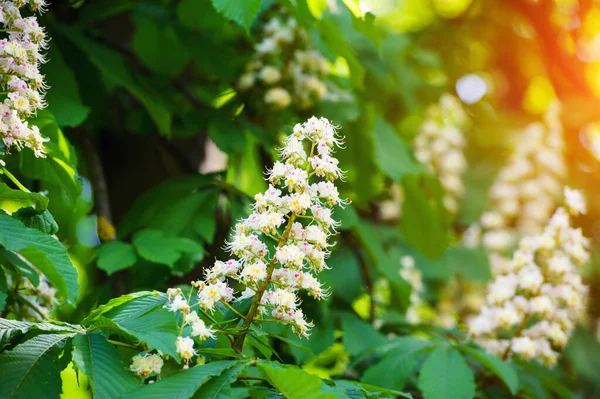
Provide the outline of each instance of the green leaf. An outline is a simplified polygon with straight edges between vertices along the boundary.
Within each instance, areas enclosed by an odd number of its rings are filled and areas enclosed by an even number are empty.
[[[372,133],[374,145],[374,152],[373,157],[381,172],[398,182],[400,182],[403,176],[409,174],[419,174],[425,172],[423,165],[418,162],[413,158],[412,153],[408,144],[398,137],[393,128],[383,118],[377,117],[374,129]]]
[[[139,16],[136,18],[135,29],[132,40],[132,46],[133,50],[140,60],[154,73],[171,77],[175,77],[182,72],[189,60],[189,56],[186,49],[181,42],[176,32],[172,26],[159,23],[152,18],[144,16]]]
[[[59,356],[66,340],[74,335],[74,334],[42,334],[20,344],[13,349],[5,351],[0,355],[0,368],[2,372],[0,376],[0,397],[5,398],[42,399],[46,398],[51,399],[58,398],[61,393],[61,385],[60,372],[62,368],[59,360]]]
[[[475,395],[475,385],[472,371],[465,362],[459,352],[452,348],[444,345],[439,347],[431,353],[421,368],[418,385],[425,399],[472,399]]]
[[[47,209],[40,213],[30,207],[18,209],[18,211],[12,216],[20,220],[28,227],[36,229],[45,234],[52,235],[56,234],[60,228],[51,213]]]
[[[133,244],[141,257],[152,262],[167,265],[172,267],[175,263],[183,254],[190,253],[203,253],[205,249],[192,240],[181,237],[171,237],[164,235],[163,231],[159,230],[145,229],[135,234],[132,240]]]
[[[327,4],[327,0],[306,0],[309,9],[314,17],[318,19],[321,18],[322,14],[326,11],[328,6]]]
[[[77,270],[72,264],[65,248],[59,241],[37,230],[25,227],[22,222],[5,215],[0,215],[0,244],[10,251],[16,251],[39,269],[69,302],[74,303],[78,296],[79,287]]]
[[[344,345],[350,354],[354,356],[362,353],[368,350],[373,349],[385,343],[386,341],[385,337],[378,332],[375,328],[355,315],[350,313],[342,313],[340,316],[342,324],[343,338]]]
[[[337,25],[330,19],[325,18],[316,23],[317,28],[320,32],[327,47],[331,52],[342,57],[347,61],[351,75],[351,80],[355,87],[361,89],[364,85],[365,70],[364,68],[358,59],[355,51],[350,46],[345,38],[340,31]]]
[[[171,122],[172,116],[170,111],[161,96],[142,84],[131,72],[131,68],[127,63],[124,57],[117,52],[87,38],[87,36],[70,27],[63,25],[57,25],[60,31],[85,53],[89,56],[90,60],[105,76],[118,85],[124,88],[128,91],[142,103],[147,110],[149,115],[157,126],[160,133],[166,136],[170,136],[171,132]]]
[[[32,328],[31,323],[13,320],[4,319],[0,318],[0,349],[7,345],[13,337],[24,334]]]
[[[2,249],[0,253],[8,263],[13,265],[15,269],[20,275],[29,279],[32,284],[37,287],[39,284],[40,275],[33,269],[32,265],[22,258],[17,255],[16,253]]]
[[[244,130],[237,125],[234,121],[222,116],[217,116],[219,117],[212,118],[208,127],[208,133],[210,137],[221,150],[229,154],[237,152],[241,152],[244,148],[246,143],[246,136]]]
[[[396,339],[393,343],[392,349],[386,352],[383,358],[375,365],[368,368],[363,376],[362,381],[373,385],[391,389],[402,389],[406,377],[412,372],[419,362],[424,350],[432,345],[428,342],[414,337],[407,336]]]
[[[206,383],[200,387],[200,388],[193,397],[195,399],[225,399],[231,397],[231,390],[230,385],[236,381],[237,375],[248,366],[248,363],[241,363],[225,370],[221,375],[212,378]]]
[[[0,267],[0,311],[4,310],[6,304],[6,300],[8,297],[8,287],[7,283],[6,276],[3,270]],[[1,348],[1,343],[0,345],[0,350]],[[1,337],[0,340],[1,342]]]
[[[137,260],[137,256],[134,249],[130,244],[118,241],[112,241],[103,244],[98,248],[96,254],[98,261],[98,267],[106,272],[110,275],[118,271],[126,269],[133,265]]]
[[[253,21],[260,10],[261,0],[211,0],[212,4],[216,11],[217,11],[227,19],[235,22],[247,31],[248,31]]]
[[[596,388],[600,390],[600,381],[598,378],[598,370],[600,370],[600,342],[588,331],[582,328],[577,328],[571,337],[565,350],[565,356],[568,358],[578,375],[593,383]]]
[[[208,216],[206,209],[215,209],[219,193],[215,188],[216,180],[214,175],[192,175],[172,179],[153,188],[138,198],[127,213],[119,227],[119,236],[123,238],[131,234],[140,228],[147,227],[162,230],[167,234],[174,235],[189,235],[205,224],[208,217],[214,218],[214,213]]]
[[[181,0],[177,6],[176,12],[180,22],[185,26],[191,29],[198,30],[202,30],[213,29],[221,27],[226,21],[215,9],[209,1],[185,0]]]
[[[344,393],[347,397],[352,399],[365,398],[365,399],[386,398],[390,399],[400,397],[412,399],[412,395],[402,392],[370,385],[368,384],[345,380],[335,380],[335,388]]]
[[[319,377],[308,373],[299,368],[294,366],[282,365],[278,363],[261,360],[258,360],[257,366],[272,385],[288,399],[304,399],[308,398],[315,399],[335,399],[337,395],[330,393],[325,393],[324,389],[326,386]]]
[[[37,213],[44,211],[48,205],[48,199],[46,196],[33,192],[25,192],[21,190],[13,189],[3,183],[0,183],[0,208],[14,213],[18,209],[34,206]]]
[[[497,357],[486,353],[482,351],[462,344],[459,349],[464,353],[468,354],[482,364],[489,370],[499,377],[505,384],[513,395],[515,395],[519,389],[519,378],[514,368],[509,364]]]
[[[110,311],[137,298],[142,298],[147,296],[156,297],[160,297],[165,295],[158,292],[146,291],[141,291],[134,293],[130,294],[111,299],[108,303],[100,306],[94,310],[81,322],[83,325],[87,325],[92,322],[96,320]],[[164,304],[165,299],[163,299]]]
[[[179,331],[176,318],[174,313],[162,307],[167,299],[163,296],[144,296],[128,302],[106,313],[106,317],[114,321],[116,325],[128,334],[134,337],[141,342],[145,342],[149,348],[159,350],[171,356],[175,359],[179,359],[176,349],[176,341]]]
[[[382,243],[383,239],[380,233],[376,230],[374,225],[360,219],[356,224],[353,230],[364,247],[377,271],[387,278],[392,285],[391,290],[393,306],[398,310],[402,311],[408,307],[411,288],[410,284],[403,279],[399,274],[400,265],[398,258],[394,258],[388,254]]]
[[[76,170],[77,158],[73,147],[66,138],[60,129],[54,116],[46,110],[42,110],[38,112],[36,117],[30,120],[31,124],[38,126],[42,135],[51,139],[45,145],[48,153],[46,158],[38,158],[30,151],[21,151],[19,155],[21,160],[21,169],[26,176],[33,179],[37,179],[60,187],[66,190],[72,202],[76,202],[81,193],[82,185]]]
[[[255,145],[255,140],[252,136],[248,135],[243,153],[243,156],[233,156],[229,158],[226,178],[226,182],[232,185],[239,190],[252,198],[257,192],[261,192],[267,190],[267,185],[264,179],[263,166],[259,153],[259,146]]]
[[[81,326],[68,324],[69,323],[55,322],[55,324],[47,323],[33,323],[21,321],[11,320],[0,318],[0,349],[7,345],[13,338],[19,335],[22,335],[32,330],[35,330],[45,332],[76,332],[81,329]]]
[[[246,315],[255,297],[246,298],[232,303],[231,307],[241,314]],[[229,308],[219,303],[217,303],[216,306],[220,311],[222,315],[222,321],[238,319],[240,317]]]
[[[240,364],[238,361],[218,361],[203,365],[199,365],[173,374],[153,384],[145,385],[133,391],[126,394],[121,398],[134,399],[162,399],[166,398],[173,399],[187,399],[192,397],[196,391],[212,377],[218,376],[226,370]]]
[[[53,90],[48,90],[46,97],[48,105],[48,110],[54,115],[59,126],[75,127],[84,122],[91,110],[83,104],[79,94],[79,90],[75,76],[65,61],[57,43],[53,42],[53,45],[49,47],[47,56],[50,61],[42,65],[41,72],[46,75],[46,81]]]
[[[443,253],[449,242],[450,233],[447,212],[442,202],[443,190],[438,180],[432,176],[424,174],[419,176],[406,175],[402,180],[405,198],[402,209],[402,217],[400,221],[400,229],[408,244],[429,258],[437,258]]]
[[[449,247],[442,259],[448,268],[466,280],[486,282],[491,278],[490,268],[488,255],[484,248],[480,247],[473,248],[469,248],[459,245]]]
[[[116,398],[124,393],[135,389],[140,383],[128,369],[126,365],[122,362],[117,351],[114,346],[110,344],[102,333],[98,332],[92,332],[85,334],[78,334],[74,339],[73,359],[79,370],[88,376],[94,397],[97,399],[104,399]]]
[[[352,250],[346,246],[339,244],[333,252],[327,262],[331,269],[325,270],[321,275],[323,282],[330,287],[335,295],[351,305],[355,299],[359,297],[365,290],[363,284],[363,278],[360,271],[360,265]]]

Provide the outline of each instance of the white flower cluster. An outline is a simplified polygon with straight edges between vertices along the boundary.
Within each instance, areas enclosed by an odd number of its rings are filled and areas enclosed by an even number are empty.
[[[197,354],[194,349],[194,337],[201,342],[214,337],[215,330],[209,327],[205,324],[204,320],[199,317],[197,311],[192,311],[189,303],[189,299],[185,298],[180,288],[171,288],[167,290],[168,304],[164,305],[171,311],[181,313],[183,317],[181,331],[184,332],[184,327],[188,327],[188,337],[178,336],[176,343],[176,349],[178,354],[187,366],[189,360]],[[228,293],[232,294],[233,290],[229,288],[224,288]],[[218,292],[218,287],[213,287],[212,292]]]
[[[262,101],[271,108],[277,110],[286,108],[292,104],[299,109],[306,109],[312,107],[314,102],[323,98],[328,94],[328,88],[323,80],[329,73],[330,68],[328,63],[318,50],[313,48],[306,31],[299,27],[295,19],[278,15],[269,20],[264,27],[262,41],[255,46],[255,54],[253,58],[247,65],[237,84],[238,89],[243,92],[252,90],[252,93],[262,93]]]
[[[451,213],[456,213],[458,209],[458,201],[464,192],[462,176],[467,166],[467,162],[463,152],[465,141],[463,133],[469,122],[468,117],[457,98],[449,94],[445,94],[440,99],[438,104],[433,104],[429,107],[427,120],[422,124],[418,133],[413,141],[415,156],[421,163],[425,164],[431,173],[439,178],[445,192],[444,205]]]
[[[567,188],[565,192],[566,207],[559,207],[551,218],[549,223],[540,234],[523,238],[511,261],[506,263],[504,269],[500,271],[489,285],[485,305],[479,314],[470,321],[469,326],[470,335],[489,352],[506,358],[515,353],[528,360],[534,359],[548,366],[554,365],[558,356],[558,352],[565,346],[577,320],[584,316],[587,293],[587,287],[583,285],[579,270],[589,259],[588,247],[590,241],[583,236],[581,230],[571,227],[569,214],[577,215],[586,210],[581,193]]]
[[[227,248],[235,258],[225,261],[216,261],[203,280],[192,284],[198,291],[198,306],[203,313],[212,313],[218,301],[227,306],[232,302],[262,294],[259,310],[261,318],[269,314],[276,320],[289,323],[298,335],[308,336],[308,331],[312,324],[306,320],[300,306],[299,290],[303,290],[316,299],[323,299],[328,294],[314,275],[327,268],[325,261],[329,254],[329,240],[339,223],[332,218],[332,206],[344,204],[333,182],[343,175],[333,154],[336,147],[342,145],[334,126],[327,119],[312,117],[305,123],[296,125],[280,151],[283,162],[276,161],[269,173],[270,186],[267,191],[256,195],[251,215],[237,223]],[[211,337],[214,331],[208,328],[195,312],[190,313],[190,305],[179,290],[169,289],[169,310],[182,312],[185,316],[185,322],[192,327],[192,336],[203,340]],[[186,360],[195,355],[192,338],[179,338],[177,345],[180,356]],[[245,291],[236,297],[233,290],[228,284],[228,279],[236,280],[245,286]],[[273,240],[277,248],[272,252],[266,244],[266,240]]]
[[[50,314],[58,302],[56,295],[57,290],[51,286],[45,275],[39,274],[39,284],[37,287],[32,284],[30,280],[24,277],[19,278],[16,284],[15,294],[19,297],[14,299],[14,302],[6,307],[8,312],[14,314],[14,318],[18,320],[26,320],[36,322],[44,321],[50,318]],[[11,275],[7,275],[7,283],[9,287],[14,285],[10,276]]]
[[[137,355],[133,357],[132,362],[130,366],[130,370],[140,377],[146,379],[152,376],[159,376],[161,372],[164,362],[162,358],[160,353],[151,354],[147,353],[143,353]]]
[[[515,245],[521,236],[538,234],[542,229],[560,200],[566,168],[563,154],[564,150],[559,104],[555,102],[545,114],[545,124],[533,123],[526,127],[510,161],[500,172],[496,180],[491,187],[488,195],[490,204],[489,210],[482,215],[478,224],[472,226],[465,232],[464,241],[466,246],[476,246],[481,243],[492,255],[490,259],[494,271],[510,260],[501,255]]]
[[[422,274],[420,270],[415,267],[415,259],[411,256],[407,255],[402,257],[400,261],[401,267],[399,273],[402,278],[409,283],[411,287],[410,304],[406,312],[406,318],[409,323],[414,324],[421,322],[421,317],[419,313],[419,309],[423,303],[421,296],[423,292]]]
[[[32,11],[44,11],[46,4],[44,0],[15,0],[0,2],[0,24],[9,37],[0,40],[0,84],[3,88],[6,97],[0,104],[0,134],[7,149],[13,147],[18,150],[27,147],[34,151],[35,156],[45,157],[44,142],[49,140],[42,137],[37,126],[28,126],[27,118],[46,105],[42,95],[45,88],[44,77],[39,71],[39,65],[45,61],[42,51],[47,48],[46,36],[43,28],[39,26],[36,17],[32,16],[23,18],[19,10],[27,3]]]

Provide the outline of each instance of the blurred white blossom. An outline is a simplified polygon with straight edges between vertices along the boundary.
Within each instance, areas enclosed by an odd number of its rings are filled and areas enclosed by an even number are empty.
[[[458,209],[458,202],[464,191],[462,176],[467,167],[467,162],[463,152],[465,145],[465,139],[463,133],[469,122],[468,117],[457,98],[446,93],[440,99],[439,104],[433,104],[429,107],[427,118],[421,126],[413,142],[415,156],[421,163],[425,164],[431,173],[438,177],[445,191],[444,204],[451,213],[456,213]]]
[[[477,316],[470,320],[469,331],[471,336],[491,353],[507,359],[515,353],[528,360],[532,359],[548,366],[553,366],[572,332],[575,323],[584,315],[588,290],[582,281],[580,273],[582,267],[589,259],[589,240],[583,236],[581,230],[571,227],[569,214],[576,215],[585,209],[580,192],[565,188],[565,207],[558,208],[547,225],[539,234],[522,238],[512,258],[504,264],[488,287],[486,302]]]
[[[265,24],[260,41],[255,46],[255,54],[251,60],[246,66],[244,73],[237,79],[237,89],[242,93],[247,92],[251,95],[258,92],[261,100],[273,110],[280,110],[293,106],[299,109],[307,109],[330,94],[330,90],[325,81],[330,71],[329,64],[322,54],[314,48],[305,30],[299,26],[294,18],[287,17],[279,11]]]

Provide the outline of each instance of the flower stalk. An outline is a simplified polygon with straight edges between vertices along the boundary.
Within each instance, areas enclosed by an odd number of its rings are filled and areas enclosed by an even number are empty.
[[[262,282],[248,311],[248,312],[244,318],[244,322],[238,334],[237,334],[233,344],[233,348],[236,352],[240,353],[243,347],[243,343],[251,325],[255,318],[263,296],[270,283],[277,263],[274,256],[267,268],[267,277]],[[292,215],[289,220],[285,230],[277,246],[279,248],[286,244],[295,219],[295,215]]]

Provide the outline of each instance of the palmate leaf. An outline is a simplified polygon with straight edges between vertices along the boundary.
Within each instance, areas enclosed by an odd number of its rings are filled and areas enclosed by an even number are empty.
[[[135,234],[132,240],[137,251],[142,258],[155,263],[164,264],[171,267],[185,254],[204,253],[204,248],[193,240],[182,237],[176,237],[165,235],[162,230],[148,229],[144,229]]]
[[[0,350],[14,337],[18,335],[24,334],[31,329],[31,323],[14,320],[0,319]]]
[[[38,213],[46,209],[48,205],[48,199],[46,196],[33,192],[25,192],[21,190],[12,189],[4,183],[0,183],[0,209],[8,210],[13,213],[16,209],[33,206]]]
[[[442,201],[443,190],[438,180],[432,176],[427,174],[407,175],[401,180],[405,196],[402,211],[403,216],[400,221],[400,229],[410,246],[429,258],[437,258],[443,253],[449,243],[450,231],[449,217]]]
[[[399,397],[412,399],[412,395],[402,392],[394,390],[382,388],[379,387],[353,381],[343,380],[335,380],[335,389],[342,392],[350,399],[366,399],[385,398],[394,399]]]
[[[82,185],[76,169],[77,161],[75,150],[61,131],[54,116],[46,110],[40,110],[35,118],[31,120],[31,124],[37,125],[43,135],[51,140],[44,145],[48,153],[46,158],[39,158],[34,155],[32,151],[21,151],[19,155],[21,164],[21,169],[24,175],[33,179],[38,179],[44,182],[61,187],[66,191],[71,202],[75,203],[81,193]]]
[[[56,322],[56,324],[44,323],[33,323],[22,321],[12,320],[0,318],[0,350],[10,342],[15,336],[22,335],[32,330],[37,330],[45,332],[76,332],[81,329],[81,326],[68,324],[69,323]]]
[[[241,363],[225,370],[221,375],[211,378],[207,383],[203,384],[193,397],[195,399],[225,399],[231,397],[231,390],[230,385],[235,382],[238,375],[241,371],[248,366],[248,363]]]
[[[22,221],[26,226],[40,231],[45,234],[52,235],[56,234],[60,228],[52,215],[47,209],[40,213],[30,207],[26,207],[20,209],[12,215],[14,217]]]
[[[82,323],[87,326],[93,325],[98,328],[104,328],[108,334],[117,333],[134,338],[141,342],[145,342],[150,349],[156,349],[168,354],[178,361],[175,343],[179,332],[175,315],[163,307],[167,299],[164,294],[149,292],[142,292],[116,298],[91,313]]]
[[[34,270],[32,265],[19,256],[14,252],[3,249],[0,252],[0,260],[3,261],[5,266],[12,265],[15,269],[22,277],[27,277],[34,286],[38,286],[40,277],[38,273]]]
[[[385,343],[386,341],[385,337],[378,332],[375,328],[361,319],[357,316],[351,313],[342,313],[340,316],[342,325],[343,337],[343,341],[344,345],[350,354],[354,356],[362,353],[368,350],[373,349]]]
[[[195,233],[206,242],[212,242],[215,230],[215,211],[220,191],[216,187],[216,176],[192,175],[172,179],[153,188],[137,199],[128,211],[119,227],[119,237],[123,238],[133,234],[137,229],[148,228],[159,230],[168,235],[175,236],[186,236],[193,237]]]
[[[102,244],[97,250],[96,254],[97,258],[98,267],[106,272],[110,275],[118,271],[126,269],[133,265],[138,259],[134,248],[128,243],[117,241],[111,241]]]
[[[43,399],[54,399],[60,396],[61,390],[60,372],[62,368],[59,358],[62,348],[68,339],[76,333],[68,334],[42,334],[20,344],[13,349],[5,351],[0,355],[0,397],[4,398]]]
[[[94,321],[105,314],[113,309],[118,307],[137,298],[149,296],[158,297],[164,295],[156,291],[141,291],[126,295],[111,299],[110,301],[94,310],[81,322],[83,325],[87,325]]]
[[[173,374],[153,384],[145,385],[135,390],[122,395],[121,398],[126,399],[162,399],[166,398],[173,399],[187,399],[192,397],[200,387],[208,381],[211,377],[218,376],[226,370],[235,366],[242,364],[238,361],[218,361],[203,365],[199,365]]]
[[[461,345],[459,350],[469,355],[482,364],[489,370],[499,377],[506,385],[512,394],[515,395],[519,389],[519,378],[513,366],[503,361],[499,358],[479,350],[465,345]]]
[[[175,77],[180,74],[185,67],[189,59],[189,55],[187,49],[182,43],[173,26],[169,24],[165,24],[145,15],[138,15],[135,21],[135,30],[132,39],[132,49],[140,60],[153,72],[160,75],[165,75],[169,77]]]
[[[156,125],[160,133],[166,136],[170,136],[172,117],[171,112],[162,97],[156,93],[146,85],[142,84],[140,79],[133,75],[129,66],[125,58],[117,52],[92,40],[88,39],[87,36],[69,26],[56,24],[55,26],[64,36],[70,40],[86,54],[88,55],[91,63],[95,65],[99,71],[117,85],[124,88],[141,102],[147,110],[150,117]]]
[[[216,11],[222,15],[227,19],[233,21],[247,30],[249,30],[250,26],[260,10],[261,0],[211,0],[212,4]]]
[[[41,72],[46,76],[46,80],[48,84],[53,89],[48,91],[46,98],[48,105],[48,109],[56,117],[57,123],[61,126],[75,127],[81,124],[87,118],[90,108],[83,104],[79,92],[79,88],[73,72],[65,62],[58,43],[54,42],[48,51],[48,57],[52,62],[44,63],[41,68]]]
[[[399,137],[394,130],[382,117],[377,117],[375,125],[372,134],[374,146],[374,159],[381,172],[398,182],[400,182],[403,176],[409,174],[419,174],[425,172],[425,168],[413,158],[411,151],[410,146]]]
[[[140,381],[127,369],[127,365],[122,362],[114,346],[109,343],[104,335],[100,332],[93,332],[85,334],[78,334],[74,339],[73,360],[81,372],[87,375],[89,379],[95,399],[106,399],[117,398],[122,394],[132,390],[140,385]]]
[[[283,365],[278,363],[260,360],[257,364],[258,367],[269,382],[272,385],[288,399],[304,399],[308,398],[315,399],[334,399],[337,397],[334,393],[326,392],[328,388],[322,380],[317,376],[310,374],[299,368],[294,366]]]
[[[1,311],[5,308],[6,302],[8,295],[8,289],[6,277],[4,271],[0,269],[0,311]],[[1,346],[0,344],[0,348],[1,350]]]
[[[398,338],[393,344],[392,348],[387,352],[379,363],[367,369],[362,379],[362,381],[373,385],[391,389],[402,389],[405,378],[410,374],[417,365],[421,357],[424,350],[431,345],[426,341],[408,336]]]
[[[60,293],[65,296],[68,302],[74,303],[78,296],[79,287],[77,270],[72,264],[65,248],[59,241],[35,229],[27,228],[22,222],[5,215],[0,215],[0,244],[8,250],[18,252],[41,271],[57,289]]]
[[[475,385],[472,371],[467,365],[459,352],[448,346],[443,345],[439,347],[428,356],[421,369],[418,385],[425,399],[472,399],[475,395]]]
[[[149,348],[159,350],[177,360],[179,359],[176,350],[175,344],[178,334],[177,322],[174,314],[165,309],[159,308],[136,318],[116,321],[117,325],[127,333],[135,337],[140,341],[145,342]]]
[[[328,49],[333,53],[342,57],[347,61],[351,76],[350,77],[353,84],[356,88],[362,88],[364,85],[365,69],[358,59],[355,50],[351,47],[339,28],[333,20],[323,18],[316,25]]]

